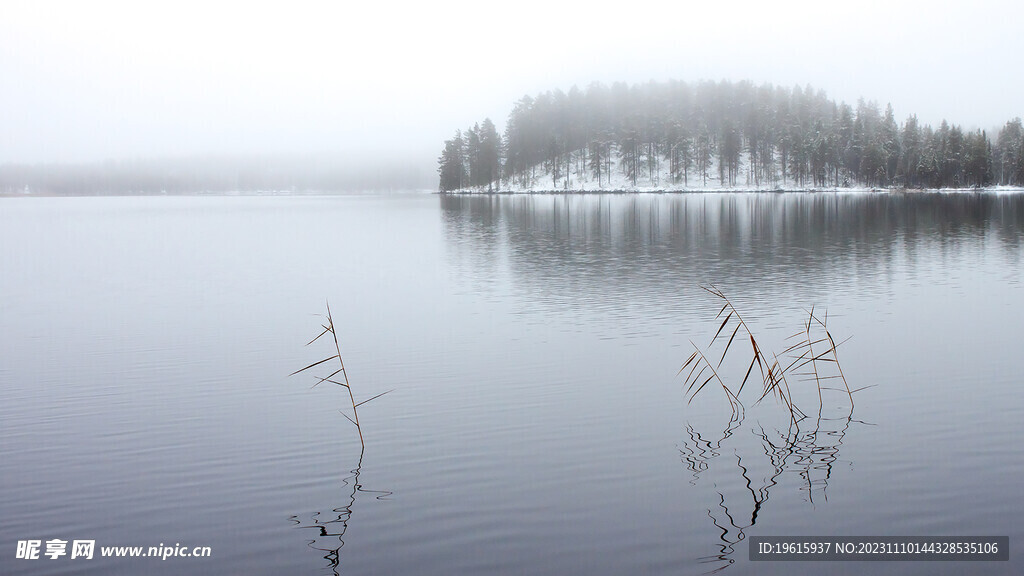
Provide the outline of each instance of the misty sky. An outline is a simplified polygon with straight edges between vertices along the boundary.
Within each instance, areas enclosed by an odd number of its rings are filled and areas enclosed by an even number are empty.
[[[292,1],[275,4],[223,2],[62,2],[0,1],[0,162],[87,162],[110,159],[203,155],[277,155],[332,154],[361,157],[388,151],[432,162],[453,131],[490,116],[501,128],[513,102],[524,95],[593,82],[721,79],[811,85],[852,104],[859,97],[893,104],[899,122],[912,112],[935,126],[944,117],[967,128],[991,129],[1024,112],[1024,76],[1022,72],[1024,2],[826,2],[817,1],[600,2],[312,2]]]

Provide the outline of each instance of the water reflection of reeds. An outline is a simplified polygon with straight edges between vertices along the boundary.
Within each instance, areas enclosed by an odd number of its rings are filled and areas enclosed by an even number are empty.
[[[759,423],[744,426],[744,419],[735,414],[721,433],[711,436],[701,433],[693,424],[688,424],[680,452],[682,461],[691,473],[690,484],[695,487],[717,462],[721,465],[712,474],[718,501],[707,508],[707,514],[718,535],[715,553],[697,559],[710,567],[709,573],[719,572],[734,564],[737,545],[745,539],[749,530],[755,526],[769,499],[770,493],[791,476],[798,479],[798,489],[802,500],[813,506],[828,499],[828,491],[835,467],[840,461],[840,449],[852,424],[870,424],[854,419],[852,409],[847,414],[830,417],[819,416],[812,426],[790,426],[783,430],[767,428]],[[732,480],[731,484],[740,486],[740,496],[718,488],[721,479]],[[756,439],[758,450],[750,451],[751,444],[741,436],[746,433]],[[754,471],[759,468],[766,470],[761,475]]]
[[[389,491],[365,489],[359,482],[364,452],[361,450],[356,467],[351,470],[348,476],[342,479],[343,491],[346,495],[347,503],[324,512],[314,512],[305,519],[297,515],[288,518],[296,527],[314,531],[316,536],[307,542],[308,547],[324,553],[323,557],[327,562],[327,567],[336,575],[341,574],[341,550],[345,544],[345,536],[350,526],[358,494],[372,494],[378,500],[384,500],[393,493]]]

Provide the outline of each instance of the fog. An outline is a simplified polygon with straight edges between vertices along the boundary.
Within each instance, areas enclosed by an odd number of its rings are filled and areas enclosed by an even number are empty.
[[[444,138],[488,116],[501,128],[514,100],[543,91],[619,81],[730,79],[789,86],[810,84],[836,99],[854,103],[859,97],[893,105],[899,121],[914,112],[922,122],[937,125],[943,118],[968,128],[993,129],[1022,114],[1019,58],[1024,52],[1024,6],[1014,2],[859,2],[839,6],[817,2],[631,2],[623,4],[532,2],[343,3],[291,2],[274,6],[188,2],[6,2],[0,11],[0,164],[77,163],[168,158],[230,157],[346,158],[344,165],[409,165],[410,187],[430,182]]]

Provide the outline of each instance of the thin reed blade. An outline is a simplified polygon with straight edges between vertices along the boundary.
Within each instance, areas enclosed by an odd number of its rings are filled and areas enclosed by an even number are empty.
[[[290,376],[294,375],[326,362],[338,358],[338,355],[334,355],[324,359],[294,372],[288,375]]]

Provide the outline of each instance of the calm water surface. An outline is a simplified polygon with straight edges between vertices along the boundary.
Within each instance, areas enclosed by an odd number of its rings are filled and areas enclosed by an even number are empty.
[[[0,574],[652,574],[748,573],[1005,574],[1024,571],[1021,431],[1024,418],[1020,335],[1024,320],[1024,195],[936,195],[729,194],[683,195],[440,197],[432,195],[317,197],[2,199],[0,207]],[[813,304],[839,339],[843,372],[857,392],[852,415],[846,395],[826,392],[820,420],[816,394],[800,397],[813,416],[793,435],[778,404],[747,395],[744,420],[730,422],[729,405],[710,389],[688,404],[678,370],[696,343],[704,346],[716,330],[717,302],[699,286],[712,282],[733,299],[766,347],[781,353]],[[750,563],[747,538],[784,535],[1009,535],[1009,563]],[[290,372],[333,353],[323,340],[307,348],[329,299],[357,398],[395,390],[360,409],[367,449],[339,411],[348,401],[345,391]],[[96,558],[16,559],[17,542],[31,539],[96,540]],[[210,546],[210,558],[102,558],[100,546]]]

